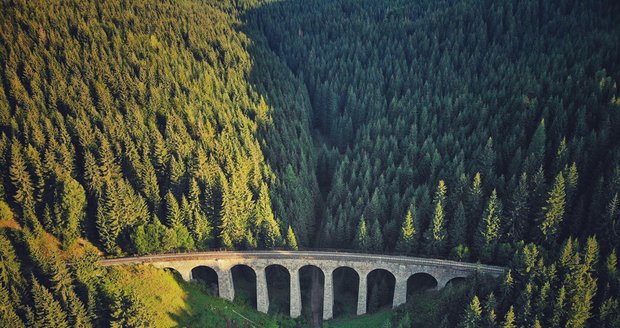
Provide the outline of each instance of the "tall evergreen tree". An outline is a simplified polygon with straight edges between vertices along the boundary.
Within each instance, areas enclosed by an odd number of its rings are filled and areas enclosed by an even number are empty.
[[[50,292],[33,277],[32,280],[32,294],[34,302],[34,307],[35,315],[33,325],[35,327],[45,328],[50,327],[69,328],[69,324],[66,313],[63,310],[59,302],[55,300]]]
[[[364,216],[362,216],[359,221],[357,232],[355,236],[354,244],[355,248],[361,250],[366,251],[370,250],[371,246],[371,240],[367,225],[366,220]]]
[[[415,227],[414,220],[415,206],[413,206],[412,209],[408,210],[400,231],[399,238],[396,245],[396,250],[403,253],[408,254],[412,254],[415,249],[414,245],[417,232]]]
[[[540,224],[540,229],[546,242],[551,244],[555,242],[560,231],[560,224],[564,218],[565,210],[565,199],[566,197],[564,175],[560,172],[556,177],[552,190],[549,192],[549,196],[547,200],[547,204],[543,209],[545,213],[544,221]]]
[[[447,235],[444,209],[447,189],[443,180],[440,179],[434,199],[434,208],[435,208],[433,216],[425,235],[425,238],[427,242],[427,249],[430,254],[438,255],[444,253],[447,242]]]
[[[476,328],[481,326],[482,322],[482,308],[479,300],[477,296],[474,296],[471,302],[467,308],[466,308],[464,316],[461,322],[462,322],[461,326],[464,328]]]

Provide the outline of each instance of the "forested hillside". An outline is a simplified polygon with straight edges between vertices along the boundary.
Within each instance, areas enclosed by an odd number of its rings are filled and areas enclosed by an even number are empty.
[[[477,327],[620,327],[620,276],[615,256],[620,244],[620,100],[616,84],[620,77],[620,6],[614,1],[369,0],[251,1],[4,1],[0,4],[0,138],[0,296],[1,326],[44,326],[51,322],[64,322],[66,326],[144,326],[157,321],[140,309],[140,293],[115,288],[114,273],[94,266],[96,257],[221,248],[328,247],[446,258],[507,266],[509,270],[498,287],[474,280],[468,288],[437,302],[427,325]],[[392,325],[411,326],[416,308],[406,307],[392,316]],[[66,260],[81,263],[66,269]],[[60,249],[46,247],[58,241]]]

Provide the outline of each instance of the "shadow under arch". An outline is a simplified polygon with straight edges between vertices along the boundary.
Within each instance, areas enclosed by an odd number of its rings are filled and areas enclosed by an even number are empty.
[[[256,309],[257,307],[257,285],[256,272],[250,266],[243,264],[239,264],[232,267],[230,270],[232,276],[234,289],[234,302],[237,303],[246,304]]]
[[[357,312],[357,302],[359,291],[359,284],[360,278],[358,273],[354,268],[343,266],[335,269],[332,274],[333,282],[333,318],[352,316],[355,316]]]
[[[407,280],[407,303],[411,300],[412,295],[425,292],[430,290],[434,290],[438,288],[438,282],[436,278],[430,274],[425,272],[419,272],[410,276]]]
[[[384,308],[391,308],[393,303],[395,285],[396,279],[391,271],[384,269],[376,269],[367,274],[367,313],[373,313]]]
[[[172,267],[166,267],[162,269],[164,270],[164,271],[172,275],[175,280],[179,281],[183,281],[183,278],[181,273],[176,269]]]
[[[461,286],[466,283],[466,278],[464,277],[456,277],[451,279],[446,283],[445,287],[450,288]]]
[[[299,270],[299,274],[302,309],[302,313],[304,316],[308,316],[312,318],[312,322],[322,322],[325,274],[321,268],[313,265],[304,265]]]
[[[199,266],[195,267],[191,270],[191,275],[192,281],[197,282],[202,282],[205,287],[207,292],[212,295],[219,296],[219,288],[218,275],[216,271],[212,268],[204,265]]]
[[[278,313],[286,315],[290,314],[290,282],[291,276],[289,270],[284,266],[277,264],[273,264],[265,267],[265,272],[269,301],[269,306],[268,313]]]

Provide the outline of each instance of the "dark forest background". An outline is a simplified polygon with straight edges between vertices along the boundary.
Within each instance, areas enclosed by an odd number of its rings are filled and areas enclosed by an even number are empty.
[[[436,303],[435,325],[474,327],[620,327],[619,276],[616,255],[620,241],[620,97],[616,88],[620,73],[620,7],[615,1],[489,1],[485,0],[419,1],[145,1],[3,1],[0,23],[0,220],[4,222],[0,237],[0,319],[3,326],[153,326],[139,298],[110,281],[98,280],[106,272],[94,264],[96,257],[214,249],[332,248],[444,258],[501,265],[510,268],[498,283],[473,279],[464,290]],[[407,309],[394,313],[393,326],[409,327],[413,321]]]

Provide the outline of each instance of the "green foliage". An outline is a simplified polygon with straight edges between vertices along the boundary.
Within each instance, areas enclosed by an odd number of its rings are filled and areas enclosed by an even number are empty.
[[[38,327],[42,328],[47,327],[52,327],[69,328],[69,323],[66,314],[57,300],[55,300],[51,293],[33,277],[32,280],[32,292],[34,303],[34,322],[30,323],[33,327]]]
[[[366,251],[370,251],[372,246],[371,243],[371,239],[367,225],[366,220],[363,215],[359,221],[359,223],[355,239],[355,248]]]
[[[296,236],[291,226],[289,226],[287,232],[286,245],[289,249],[296,250],[298,249],[298,245]]]
[[[549,192],[549,196],[547,200],[547,206],[543,208],[545,213],[545,217],[540,227],[544,238],[547,243],[554,243],[559,233],[559,227],[564,217],[565,211],[565,205],[566,195],[564,178],[562,173],[559,173],[555,180],[552,190]]]
[[[402,226],[400,232],[399,239],[396,246],[396,250],[403,253],[408,254],[412,254],[415,249],[416,237],[417,231],[415,227],[414,220],[415,207],[413,207],[412,210],[408,210],[405,218],[403,221]]]
[[[482,323],[482,308],[479,300],[477,296],[474,296],[471,302],[467,308],[464,317],[462,321],[462,328],[471,328],[480,327]]]
[[[425,234],[427,251],[430,254],[435,255],[439,255],[445,252],[445,247],[447,243],[447,235],[445,218],[444,207],[445,205],[447,188],[444,181],[440,179],[435,195],[433,203],[434,203],[434,212],[429,226]]]

